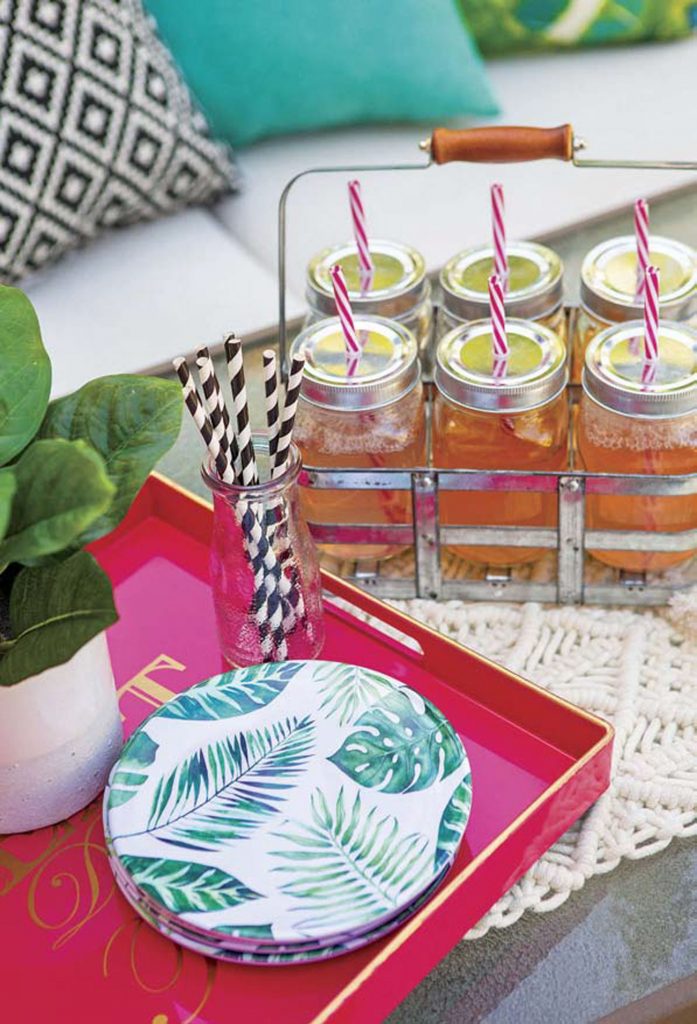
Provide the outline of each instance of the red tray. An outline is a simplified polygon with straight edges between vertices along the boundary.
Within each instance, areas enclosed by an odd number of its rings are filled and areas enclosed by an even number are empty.
[[[19,1024],[50,1020],[112,1024],[227,1024],[232,1021],[363,1024],[382,1021],[494,903],[603,791],[609,783],[612,731],[609,725],[456,644],[327,573],[327,639],[322,657],[362,664],[402,679],[437,703],[464,739],[472,765],[474,799],[465,841],[445,885],[415,917],[386,939],[346,956],[313,965],[269,968],[227,965],[185,951],[161,937],[137,917],[115,889],[103,843],[100,800],[58,826],[0,840],[0,886],[4,942],[1,961],[3,1018]],[[190,684],[224,669],[217,645],[208,572],[209,506],[159,477],[149,479],[124,523],[93,550],[115,584],[120,620],[110,631],[109,642],[126,732],[131,732],[153,708]],[[418,652],[368,625],[331,601],[334,595],[402,632],[420,647]]]

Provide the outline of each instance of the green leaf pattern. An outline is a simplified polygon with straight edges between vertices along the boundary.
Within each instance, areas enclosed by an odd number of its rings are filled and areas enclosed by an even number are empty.
[[[388,695],[394,689],[394,685],[383,674],[360,667],[349,665],[336,666],[330,663],[321,663],[314,673],[314,680],[324,684],[318,689],[323,698],[320,706],[326,713],[327,717],[337,716],[340,725],[345,725],[352,721],[358,711]]]
[[[202,721],[215,721],[245,715],[267,705],[282,692],[301,667],[301,662],[270,664],[226,673],[193,687],[175,701],[165,705],[160,713],[162,718]]]
[[[355,730],[347,737],[339,750],[329,759],[356,783],[388,793],[406,793],[424,789],[446,777],[461,764],[464,754],[462,746],[443,716],[416,694],[394,689],[390,694],[358,718]]]
[[[434,862],[435,870],[442,869],[455,854],[459,845],[463,832],[469,817],[472,801],[472,788],[471,773],[468,772],[456,789],[444,810],[439,827]]]
[[[174,913],[197,913],[224,910],[258,898],[260,894],[249,888],[231,874],[208,865],[175,860],[124,855],[120,860],[135,883],[150,897]]]
[[[152,765],[155,760],[158,746],[143,729],[135,733],[124,747],[116,769],[111,776],[108,797],[108,807],[112,808],[120,806],[130,801],[137,793],[139,789],[148,779],[147,768]]]

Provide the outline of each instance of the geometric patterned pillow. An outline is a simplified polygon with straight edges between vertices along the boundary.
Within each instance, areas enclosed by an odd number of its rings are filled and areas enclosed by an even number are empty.
[[[138,0],[0,0],[0,279],[13,283],[60,257],[66,250],[95,237],[105,229],[154,217],[192,203],[208,202],[234,187],[237,174],[228,148],[211,140],[204,117],[195,106],[187,88]]]

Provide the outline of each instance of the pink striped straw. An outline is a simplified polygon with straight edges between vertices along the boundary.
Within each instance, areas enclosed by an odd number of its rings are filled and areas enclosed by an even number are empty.
[[[507,288],[509,271],[506,248],[506,242],[503,186],[499,183],[493,183],[490,190],[491,200],[492,230],[494,257],[494,273],[501,279],[505,292]]]
[[[509,348],[506,330],[506,320],[503,283],[498,275],[494,274],[488,279],[490,312],[491,318],[493,342],[493,352],[495,362],[508,356]]]
[[[368,238],[366,217],[361,195],[361,188],[359,180],[351,180],[348,185],[349,197],[354,236],[356,244],[358,256],[361,286],[361,290],[364,294],[369,289],[374,271],[374,266],[370,252]]]
[[[353,375],[356,371],[361,351],[361,347],[357,336],[354,318],[350,303],[348,290],[342,268],[338,263],[331,267],[330,273],[332,280],[336,309],[339,317],[345,342],[348,375]]]
[[[657,362],[659,358],[658,338],[659,332],[659,274],[657,268],[649,265],[646,269],[644,292],[644,362]]]
[[[649,212],[649,207],[646,199],[638,199],[634,206],[634,223],[637,258],[637,295],[642,295],[646,274],[650,259]]]

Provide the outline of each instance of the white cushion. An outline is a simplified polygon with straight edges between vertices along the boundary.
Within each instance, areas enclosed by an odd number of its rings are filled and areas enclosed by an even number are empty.
[[[697,151],[697,121],[693,109],[697,78],[697,36],[682,42],[502,59],[488,65],[502,108],[501,123],[555,125],[568,121],[589,143],[588,156],[694,159]],[[489,232],[488,186],[493,179],[505,183],[509,237],[534,237],[612,210],[642,195],[650,196],[695,179],[684,172],[608,170],[580,170],[554,161],[512,166],[452,165],[397,176],[360,174],[371,234],[412,243],[422,250],[433,270],[457,250],[486,240]],[[279,193],[289,178],[300,170],[318,165],[419,161],[417,142],[430,133],[430,127],[374,127],[263,142],[238,155],[246,186],[245,194],[224,200],[215,210],[239,241],[269,270],[276,265],[276,216]],[[305,178],[291,198],[289,222],[290,282],[298,293],[303,289],[303,268],[315,250],[351,236],[346,191],[348,174]]]
[[[168,364],[174,355],[191,353],[202,344],[218,345],[226,331],[234,330],[244,336],[273,320],[276,306],[276,279],[237,243],[206,210],[189,210],[175,216],[113,232],[84,249],[73,253],[29,284],[27,290],[37,310],[45,344],[53,362],[53,395],[69,392],[94,376],[122,372],[133,372]],[[290,315],[297,315],[301,310],[299,299],[290,303]]]

